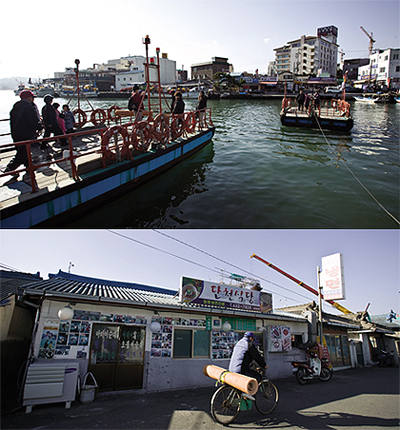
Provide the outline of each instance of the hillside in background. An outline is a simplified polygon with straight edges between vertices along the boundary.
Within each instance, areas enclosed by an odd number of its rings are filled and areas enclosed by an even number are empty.
[[[12,90],[16,89],[19,83],[27,84],[29,78],[25,77],[13,77],[11,78],[4,78],[0,79],[0,90]]]

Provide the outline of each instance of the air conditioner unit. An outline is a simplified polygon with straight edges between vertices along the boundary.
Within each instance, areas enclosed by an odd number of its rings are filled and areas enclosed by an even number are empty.
[[[65,408],[70,408],[71,402],[75,400],[78,386],[79,370],[79,363],[75,361],[71,360],[71,362],[35,362],[30,365],[28,369],[24,388],[23,401],[23,406],[26,406],[26,413],[32,412],[32,405],[51,403],[66,402]]]

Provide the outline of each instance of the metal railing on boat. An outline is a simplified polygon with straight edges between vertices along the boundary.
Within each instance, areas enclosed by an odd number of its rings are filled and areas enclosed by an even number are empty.
[[[134,155],[144,153],[150,150],[153,143],[165,148],[180,137],[185,138],[194,133],[203,131],[213,126],[210,107],[199,111],[192,111],[177,115],[165,113],[152,117],[152,112],[147,112],[148,118],[142,121],[132,121],[134,113],[115,109],[116,115],[108,120],[108,126],[101,124],[72,133],[62,135],[19,142],[8,143],[0,146],[0,153],[12,151],[18,146],[26,146],[29,167],[24,166],[14,170],[0,173],[0,177],[11,176],[25,172],[29,174],[32,193],[36,192],[38,188],[35,178],[35,172],[44,167],[69,161],[71,166],[71,175],[73,180],[77,181],[81,179],[77,172],[76,159],[96,153],[101,156],[103,168],[107,167],[110,163],[130,159],[132,160]],[[54,157],[44,162],[34,163],[32,156],[32,147],[53,143],[64,138],[69,144],[61,147],[61,158],[55,159]],[[75,151],[73,140],[98,135],[98,144],[92,148],[81,153]]]
[[[310,115],[314,112],[318,110],[319,115],[326,117],[337,117],[350,116],[350,104],[347,102],[340,99],[322,100],[320,102],[320,109],[311,102],[309,106],[303,110],[301,110],[295,101],[288,98],[282,104],[282,108],[287,112],[298,114],[298,113],[302,113]]]

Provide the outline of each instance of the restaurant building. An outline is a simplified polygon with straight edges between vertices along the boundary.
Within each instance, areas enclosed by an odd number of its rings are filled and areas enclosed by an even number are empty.
[[[81,378],[88,372],[92,372],[101,390],[140,389],[147,391],[162,390],[209,385],[212,381],[203,374],[202,369],[207,363],[228,368],[233,346],[247,330],[253,331],[259,339],[259,347],[264,354],[269,365],[269,377],[274,378],[291,375],[291,358],[303,356],[305,351],[294,346],[295,341],[307,342],[309,332],[307,316],[290,314],[283,312],[273,312],[271,294],[233,286],[183,278],[179,289],[174,290],[138,284],[105,280],[80,276],[60,271],[56,274],[49,274],[49,279],[28,284],[18,294],[18,303],[37,307],[35,335],[32,341],[31,366],[39,366],[72,363],[79,367]]]
[[[7,310],[9,316],[18,308],[19,318],[25,318],[32,336],[25,369],[19,370],[23,376],[24,405],[74,400],[76,387],[90,371],[93,375],[101,391],[136,389],[145,392],[193,387],[208,386],[216,383],[203,374],[204,365],[211,364],[227,369],[234,345],[246,331],[253,331],[257,338],[259,351],[263,353],[269,367],[267,373],[270,379],[292,376],[292,361],[306,359],[306,348],[313,345],[317,339],[317,313],[313,307],[273,310],[272,294],[263,291],[256,285],[251,288],[216,283],[184,277],[177,281],[177,289],[167,289],[154,286],[86,277],[60,271],[43,280],[31,280],[8,299],[13,306],[14,311]],[[324,333],[334,368],[349,367],[356,364],[356,351],[349,347],[349,329],[355,334],[364,327],[355,320],[338,320],[324,313]],[[61,371],[58,387],[48,385],[48,378],[57,369]],[[5,321],[5,306],[1,311],[1,319]],[[4,341],[10,338],[10,333],[4,333]]]

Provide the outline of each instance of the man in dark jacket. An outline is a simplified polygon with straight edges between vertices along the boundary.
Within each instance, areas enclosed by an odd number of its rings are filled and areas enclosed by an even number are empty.
[[[21,100],[15,103],[10,113],[10,121],[11,135],[14,142],[19,142],[27,140],[36,139],[36,131],[41,130],[42,126],[38,117],[33,103],[34,95],[30,90],[23,90],[20,94]],[[29,166],[28,155],[27,150],[25,145],[18,145],[16,148],[16,154],[6,167],[5,172],[13,171],[23,164],[27,167]],[[14,174],[15,179],[19,174]]]
[[[44,96],[45,105],[42,109],[42,116],[45,128],[44,138],[50,137],[51,133],[52,133],[56,136],[62,135],[63,133],[58,123],[57,118],[57,114],[55,109],[52,104],[53,96],[49,95]],[[61,139],[61,146],[68,146],[68,143],[65,137]],[[41,149],[44,149],[49,145],[45,142],[41,144]]]
[[[265,361],[256,348],[254,344],[255,338],[254,334],[251,332],[246,332],[241,340],[235,345],[230,362],[229,369],[232,372],[243,374],[254,378],[260,381],[260,374],[254,370],[250,368],[250,364],[254,361],[263,368],[267,368]]]
[[[301,91],[300,89],[300,93],[297,95],[296,100],[298,104],[299,110],[302,111],[303,111],[304,104],[305,100],[305,96],[302,89]]]

